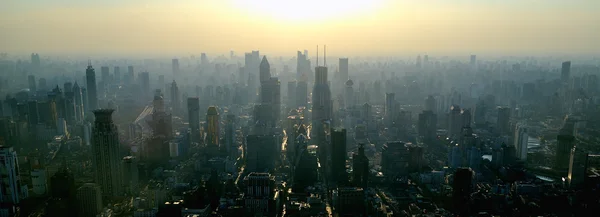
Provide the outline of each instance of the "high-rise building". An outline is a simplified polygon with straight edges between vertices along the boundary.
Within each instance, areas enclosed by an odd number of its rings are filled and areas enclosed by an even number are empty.
[[[331,133],[331,165],[332,181],[338,185],[338,186],[342,186],[347,184],[348,180],[348,176],[346,172],[346,158],[347,154],[346,145],[346,129],[334,129]]]
[[[569,160],[572,149],[575,147],[575,138],[573,135],[565,134],[561,134],[557,135],[557,143],[555,164],[555,169],[562,172],[566,172],[569,167]]]
[[[431,111],[435,113],[436,109],[436,102],[435,98],[431,95],[429,95],[425,100],[424,110],[427,111]]]
[[[177,76],[179,74],[180,70],[179,60],[177,59],[172,59],[172,72],[174,76]]]
[[[11,147],[4,146],[0,146],[0,172],[1,176],[0,181],[0,202],[5,203],[19,204],[22,199],[24,199],[23,190],[27,191],[27,189],[22,189],[20,173],[18,160],[16,151]]]
[[[292,108],[296,108],[296,91],[297,85],[296,81],[289,81],[287,87],[287,101],[286,103],[288,110]]]
[[[96,82],[96,77],[94,68],[89,64],[86,70],[86,74],[87,90],[88,95],[87,100],[89,105],[87,106],[90,112],[91,111],[98,109],[98,100]]]
[[[364,144],[360,143],[358,148],[358,152],[353,154],[352,162],[353,160],[352,169],[352,181],[354,185],[359,187],[366,188],[368,187],[369,169],[369,160],[365,154],[364,149]]]
[[[334,205],[335,209],[339,216],[366,216],[365,201],[365,189],[361,188],[353,187],[343,187],[336,189],[333,193],[333,197]]]
[[[570,75],[571,61],[564,61],[566,62],[562,62],[561,73],[561,81],[566,84],[568,84],[570,77]]]
[[[328,76],[327,67],[321,66],[317,66],[315,69],[315,81],[312,96],[312,118],[313,126],[317,126],[324,121],[332,121],[332,108],[331,93],[328,81]],[[314,129],[318,127],[313,127]]]
[[[339,58],[339,69],[340,83],[343,83],[349,80],[349,71],[348,58]]]
[[[138,189],[139,185],[139,179],[138,162],[136,157],[134,156],[127,156],[122,159],[123,178],[123,184],[124,182],[125,191],[131,195],[135,195]]]
[[[114,83],[119,84],[120,84],[121,80],[121,73],[120,68],[119,66],[115,66],[113,70],[114,78]]]
[[[117,128],[112,119],[112,114],[114,110],[110,109],[94,110],[95,120],[92,130],[92,159],[94,167],[95,177],[96,182],[102,189],[102,194],[107,197],[112,197],[121,196],[123,192],[122,172],[121,163],[122,157],[120,153],[120,148]]]
[[[246,191],[244,195],[245,208],[247,213],[251,213],[252,215],[261,214],[261,213],[265,215],[270,213],[274,211],[272,206],[274,201],[275,187],[275,177],[267,173],[255,173],[253,172],[244,178],[244,183],[246,187]]]
[[[139,76],[139,78],[141,85],[142,92],[142,96],[144,100],[147,100],[150,93],[150,81],[149,72],[141,72]]]
[[[228,114],[226,117],[225,139],[225,145],[227,149],[228,157],[232,160],[236,160],[238,157],[238,149],[239,147],[237,142],[236,127],[236,116],[232,114]]]
[[[107,86],[107,85],[111,84],[110,77],[109,67],[107,66],[102,66],[101,69],[101,80],[103,83],[103,84]]]
[[[394,93],[386,93],[385,97],[384,118],[387,125],[390,126],[393,124],[395,118],[397,110],[395,107],[396,106],[395,95]]]
[[[124,77],[124,83],[125,85],[129,85],[133,83],[134,83],[135,76],[134,73],[134,67],[132,66],[128,66],[128,70]]]
[[[296,94],[296,106],[299,107],[306,107],[308,103],[308,85],[307,81],[298,81],[295,92]]]
[[[97,184],[91,183],[87,183],[82,186],[78,188],[76,192],[77,204],[77,211],[79,217],[95,217],[102,211],[103,205],[102,196],[102,192],[101,188]]]
[[[435,140],[437,133],[436,135],[437,129],[437,116],[430,110],[426,110],[419,114],[418,119],[418,134],[421,139],[427,144]]]
[[[515,131],[514,140],[514,144],[516,151],[516,157],[521,160],[523,161],[527,161],[527,155],[528,151],[527,147],[528,143],[528,136],[527,127],[523,124],[517,124]]]
[[[569,187],[573,188],[574,187],[580,187],[584,182],[587,176],[588,161],[589,153],[582,151],[579,147],[574,146],[571,150],[569,158],[569,167],[566,181]]]
[[[75,117],[76,121],[80,122],[83,121],[84,116],[83,97],[81,90],[81,89],[76,81],[75,84],[73,86],[73,92],[75,107]]]
[[[354,84],[352,80],[351,81],[350,79],[345,82],[345,95],[344,102],[347,109],[353,108],[354,107],[356,103],[354,93],[353,84]]]
[[[245,154],[246,160],[246,170],[250,172],[262,172],[269,171],[274,169],[276,158],[277,160],[278,155],[276,152],[278,143],[275,136],[269,135],[248,135],[246,138],[246,150]]]
[[[448,136],[451,137],[456,137],[460,136],[460,133],[463,127],[463,117],[461,114],[462,110],[461,110],[460,106],[454,105],[450,107],[450,111],[448,119]]]
[[[179,89],[174,79],[173,81],[170,89],[171,95],[171,100],[172,114],[177,115],[180,113],[181,107],[180,96]]]
[[[189,126],[191,130],[191,140],[196,143],[200,142],[200,117],[199,119],[200,109],[199,98],[197,97],[191,97],[187,99],[188,114],[189,120]]]
[[[473,186],[472,180],[474,175],[473,171],[469,168],[458,168],[454,174],[453,183],[453,197],[454,213],[455,213],[461,216],[469,216],[469,203],[471,198],[472,184]]]
[[[384,175],[392,179],[400,175],[406,175],[408,172],[409,152],[407,148],[405,147],[406,143],[398,141],[391,142],[387,142],[382,148],[381,163],[381,169]]]
[[[506,107],[498,107],[497,124],[497,129],[500,135],[505,135],[509,133],[510,131],[510,108]]]
[[[37,91],[36,84],[36,80],[34,75],[29,75],[28,78],[28,86],[30,90],[32,93],[36,93]]]
[[[207,111],[206,119],[207,129],[206,127],[207,137],[206,135],[207,143],[208,145],[215,146],[219,147],[220,130],[219,125],[219,114],[217,108],[214,106],[210,106]]]
[[[260,63],[259,70],[259,78],[261,83],[268,81],[271,77],[270,69],[270,65],[265,55],[263,57]]]

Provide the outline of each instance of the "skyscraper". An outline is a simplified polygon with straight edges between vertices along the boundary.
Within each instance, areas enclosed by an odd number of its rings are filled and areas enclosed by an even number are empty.
[[[135,78],[134,71],[134,67],[132,66],[128,66],[128,70],[126,75],[124,77],[124,83],[125,85],[129,85],[133,83]]]
[[[179,89],[174,79],[171,85],[171,91],[170,89],[171,95],[171,100],[172,114],[177,115],[180,113],[181,107],[180,96]]]
[[[421,139],[427,144],[428,144],[434,140],[436,136],[437,126],[437,116],[430,110],[426,110],[419,114],[418,119],[418,134]]]
[[[571,149],[569,163],[569,167],[566,181],[571,188],[580,186],[584,183],[587,173],[589,153],[583,151],[575,146]]]
[[[4,203],[8,203],[17,204],[23,199],[22,192],[21,180],[20,176],[18,160],[16,152],[12,147],[0,146],[0,176],[1,174],[0,183],[0,202]]]
[[[263,57],[260,63],[259,70],[259,78],[261,83],[262,83],[269,80],[271,77],[270,69],[270,65],[265,55]]]
[[[360,143],[358,148],[358,152],[354,154],[352,160],[353,160],[352,169],[353,176],[352,181],[354,185],[355,186],[360,187],[366,189],[368,185],[369,169],[369,160],[365,154],[364,149],[364,144]]]
[[[571,61],[564,61],[566,62],[562,62],[561,73],[561,80],[564,84],[568,84],[570,77],[570,75]]]
[[[470,168],[458,168],[454,174],[453,183],[453,198],[452,202],[454,203],[454,212],[462,216],[469,216],[469,204],[471,197],[472,186],[473,172]]]
[[[200,112],[199,98],[197,97],[191,97],[187,99],[188,114],[189,120],[189,126],[191,130],[191,140],[194,142],[200,142],[200,120],[199,116]]]
[[[312,97],[312,115],[313,129],[317,129],[319,127],[313,127],[320,124],[324,121],[331,121],[332,115],[332,108],[331,93],[330,88],[328,82],[327,67],[321,66],[317,66],[315,69],[315,80]]]
[[[87,91],[88,95],[87,99],[89,106],[87,106],[90,112],[91,111],[98,109],[98,99],[97,95],[96,78],[95,71],[93,67],[92,68],[91,63],[87,66],[86,73]]]
[[[505,135],[509,133],[510,131],[510,108],[504,107],[498,107],[497,124],[497,129],[500,134],[501,135]]]
[[[208,145],[217,146],[218,148],[219,144],[219,114],[217,108],[214,106],[210,106],[207,111],[206,119],[208,120],[206,121],[207,127],[207,137],[206,135]]]
[[[113,78],[114,82],[114,83],[119,84],[120,84],[121,80],[121,75],[120,68],[119,66],[115,66],[113,71],[114,77],[113,75],[114,79]]]
[[[84,113],[84,108],[83,104],[84,104],[82,92],[77,82],[75,82],[75,83],[72,90],[73,90],[74,99],[75,103],[75,113],[76,121],[83,121]]]
[[[395,93],[386,93],[385,98],[385,103],[384,112],[385,112],[384,116],[386,124],[386,125],[391,126],[394,122],[395,117],[396,115],[395,114],[397,111],[396,107],[395,109],[396,104],[395,97]]]
[[[112,83],[110,81],[110,76],[109,67],[107,66],[102,66],[101,69],[101,80],[105,86],[107,86]]]
[[[225,147],[226,145],[228,155],[231,160],[233,160],[237,159],[238,155],[238,146],[236,132],[236,119],[235,115],[229,113],[226,117],[225,139]]]
[[[87,183],[77,189],[76,193],[77,203],[77,211],[79,217],[95,217],[101,212],[103,207],[102,198],[102,192],[101,188],[97,184],[91,183]]]
[[[110,109],[94,110],[95,122],[92,129],[92,159],[94,167],[96,183],[102,188],[102,194],[107,197],[112,197],[121,196],[123,192],[122,172],[121,163],[122,157],[120,154],[118,131],[116,126],[112,120],[112,114],[114,110]]]
[[[331,133],[331,161],[332,181],[338,185],[347,185],[348,177],[346,171],[346,157],[347,153],[346,146],[346,129],[334,129]]]
[[[288,81],[287,90],[287,106],[288,110],[291,108],[296,108],[296,91],[297,85],[296,81]]]
[[[514,144],[516,151],[516,157],[521,160],[523,161],[527,161],[527,155],[528,149],[527,151],[528,139],[528,135],[526,126],[523,124],[517,124],[515,131],[514,140]]]
[[[340,58],[339,61],[339,67],[340,83],[343,83],[349,80],[349,71],[348,62],[348,58]]]
[[[36,84],[36,80],[34,75],[29,75],[28,78],[28,86],[30,90],[32,93],[36,93],[37,91]]]
[[[142,94],[144,101],[147,100],[150,93],[150,83],[149,72],[141,72],[139,76],[140,82],[141,82]]]
[[[296,102],[295,102],[297,107],[306,107],[308,103],[308,85],[307,81],[298,81],[295,92],[296,94]]]

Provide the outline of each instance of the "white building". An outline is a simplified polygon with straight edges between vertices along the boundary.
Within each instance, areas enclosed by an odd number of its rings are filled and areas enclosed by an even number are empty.
[[[42,195],[46,194],[47,190],[47,175],[46,170],[42,169],[35,169],[31,171],[31,176],[33,191],[36,195]]]

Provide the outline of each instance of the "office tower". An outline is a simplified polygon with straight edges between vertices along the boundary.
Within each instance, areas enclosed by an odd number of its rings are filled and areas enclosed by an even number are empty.
[[[142,96],[145,102],[147,99],[150,93],[150,81],[149,72],[141,72],[139,76],[139,79],[141,84],[142,92]]]
[[[38,105],[39,121],[40,123],[44,123],[49,127],[56,129],[57,124],[58,122],[58,118],[56,106],[55,102],[52,100],[48,100],[50,101],[39,102]]]
[[[392,180],[399,175],[403,175],[408,174],[407,166],[408,164],[408,159],[409,153],[406,147],[405,148],[406,143],[398,141],[393,141],[385,143],[382,149],[381,162],[382,171],[385,176],[391,178]]]
[[[47,80],[44,78],[40,78],[38,81],[38,85],[37,90],[45,90],[43,91],[47,90],[48,86],[47,88]]]
[[[469,203],[471,198],[472,184],[473,186],[472,180],[474,175],[473,171],[469,168],[458,168],[454,174],[453,183],[453,192],[452,199],[454,207],[454,213],[463,216],[469,216]]]
[[[332,108],[331,93],[330,88],[328,82],[327,67],[321,66],[317,66],[315,69],[315,80],[312,97],[312,116],[313,126],[317,126],[323,121],[332,121]]]
[[[437,115],[434,114],[432,110],[426,110],[419,114],[418,119],[418,134],[424,143],[429,144],[434,141],[437,135],[436,133],[437,131]]]
[[[307,81],[298,81],[296,89],[296,106],[299,107],[306,107],[308,103],[308,85]]]
[[[135,195],[138,190],[139,175],[137,158],[134,156],[126,156],[122,158],[123,177],[123,181],[125,189],[125,191],[131,195]]]
[[[81,90],[81,89],[76,81],[75,84],[73,86],[72,92],[73,92],[75,107],[75,117],[76,121],[80,122],[83,121],[84,116],[83,97]]]
[[[22,189],[20,173],[18,160],[16,151],[11,147],[4,146],[0,146],[0,171],[1,175],[0,190],[0,203],[6,203],[19,204],[22,199],[24,199],[23,191],[27,191],[27,189]]]
[[[227,149],[228,157],[232,160],[236,160],[238,157],[238,147],[236,131],[236,119],[235,115],[229,113],[226,117],[225,139],[225,145]]]
[[[129,85],[133,83],[134,83],[135,76],[134,73],[134,67],[132,66],[128,66],[128,70],[126,75],[124,77],[124,83],[125,85]]]
[[[172,59],[172,72],[174,76],[174,77],[178,75],[180,71],[180,69],[179,60],[177,59]]]
[[[562,62],[561,73],[561,80],[564,84],[568,84],[570,77],[570,75],[571,61],[564,61],[566,62]]]
[[[27,105],[28,109],[28,124],[30,128],[30,129],[34,129],[35,125],[37,125],[39,122],[39,118],[38,105],[37,101],[28,101]]]
[[[431,95],[428,95],[428,96],[425,100],[424,110],[427,111],[431,111],[435,113],[436,109],[436,102],[435,98]]]
[[[275,177],[267,173],[258,173],[252,172],[245,177],[243,181],[246,187],[246,191],[244,195],[244,200],[245,204],[246,212],[252,215],[262,214],[266,215],[274,211],[272,207],[274,201],[273,199],[275,191]]]
[[[105,86],[107,86],[112,83],[110,81],[110,76],[109,67],[107,66],[102,66],[101,69],[101,80]]]
[[[120,84],[121,80],[121,75],[120,68],[119,66],[115,66],[113,70],[114,78],[114,80],[113,78],[115,84]]]
[[[347,184],[348,180],[346,169],[346,158],[347,154],[346,147],[346,129],[334,129],[331,133],[331,161],[332,181],[338,185],[338,186],[342,186]]]
[[[528,135],[526,126],[523,124],[517,124],[516,126],[514,138],[514,144],[516,151],[516,157],[521,160],[526,162],[527,160],[527,155],[528,149],[527,151],[528,139]]]
[[[92,130],[92,159],[94,167],[95,177],[96,182],[102,189],[102,194],[107,197],[112,197],[121,196],[123,192],[122,189],[123,188],[121,164],[122,156],[121,158],[117,126],[112,122],[112,114],[114,110],[110,109],[94,110],[95,120]]]
[[[265,55],[263,57],[260,63],[259,70],[259,78],[261,83],[268,81],[271,77],[270,69],[270,65]]]
[[[418,55],[416,59],[416,64],[415,64],[417,68],[421,68],[422,66],[422,60],[420,55]]]
[[[79,217],[95,217],[101,212],[103,207],[102,194],[103,193],[99,185],[92,183],[87,183],[82,186],[78,188],[76,192],[77,204],[77,212]]]
[[[476,61],[476,55],[471,55],[470,58],[470,65],[474,66],[475,64],[476,66],[477,61],[476,63],[477,59]]]
[[[180,96],[179,89],[174,79],[173,81],[170,89],[171,95],[171,101],[172,113],[176,115],[178,115],[180,112],[181,108]]]
[[[504,107],[498,107],[497,124],[497,129],[500,135],[505,135],[509,133],[510,131],[510,112],[511,112],[510,108]]]
[[[462,111],[460,107],[456,105],[452,105],[450,109],[448,124],[448,136],[451,137],[456,137],[460,136],[460,132],[462,131],[464,118],[462,115]]]
[[[365,197],[365,189],[361,188],[353,187],[342,187],[334,190],[333,195],[333,200],[335,205],[335,209],[336,213],[340,216],[366,216]]]
[[[588,167],[592,167],[595,165],[588,165],[590,156],[588,153],[575,146],[571,149],[569,163],[569,167],[566,182],[570,188],[581,187],[587,177],[587,173]]]
[[[386,125],[391,126],[393,123],[395,118],[395,114],[397,110],[395,107],[396,106],[395,95],[394,93],[386,93],[385,99],[385,103],[384,112],[385,112],[384,117],[386,124]]]
[[[36,93],[37,91],[36,84],[36,80],[34,75],[29,75],[28,78],[28,86],[30,90],[32,93]]]
[[[152,119],[147,121],[152,131],[152,136],[147,142],[146,148],[143,150],[143,154],[148,161],[154,163],[165,163],[170,157],[169,146],[169,142],[172,137],[172,116],[166,112],[165,107],[164,98],[160,89],[156,89],[152,105],[153,105]]]
[[[86,87],[88,95],[87,99],[88,105],[88,111],[92,111],[98,109],[98,99],[96,83],[96,77],[94,68],[92,67],[90,62],[86,70],[86,77],[87,87]]]
[[[297,85],[296,81],[289,81],[287,87],[287,106],[288,110],[292,108],[296,108],[296,91]]]
[[[347,82],[345,81],[349,80],[349,71],[348,62],[348,58],[339,58],[339,67],[340,79],[340,83]]]
[[[210,106],[207,111],[206,120],[207,127],[206,130],[207,135],[206,136],[206,140],[208,145],[216,146],[219,147],[219,140],[220,142],[219,135],[220,130],[219,127],[219,114],[217,108],[214,106]]]
[[[191,130],[191,138],[192,142],[199,143],[201,138],[200,131],[200,117],[199,119],[200,109],[199,98],[197,97],[191,97],[187,99],[188,112],[189,122],[189,126]]]
[[[423,156],[424,152],[423,147],[415,144],[410,144],[410,143],[405,145],[405,147],[407,147],[409,153],[408,168],[409,172],[421,172],[422,169],[424,165],[424,161]]]
[[[365,189],[368,187],[369,169],[369,160],[365,154],[364,149],[364,144],[360,143],[362,144],[359,144],[358,152],[354,154],[352,160],[353,160],[352,169],[353,176],[352,181],[354,185],[362,188]]]
[[[310,71],[310,66],[307,64],[309,60],[308,59],[306,53],[304,54],[301,53],[303,52],[297,51],[297,65],[296,70],[297,68],[296,79],[298,81],[307,81],[308,77],[308,71]]]
[[[346,106],[347,109],[354,107],[355,103],[355,99],[353,87],[353,81],[349,79],[345,83],[345,97],[344,102]]]
[[[38,53],[32,53],[31,56],[31,62],[34,74],[35,73],[39,73],[41,69],[41,64],[40,57]]]
[[[278,156],[278,153],[276,153],[278,142],[275,136],[267,135],[248,135],[246,138],[246,170],[250,172],[262,172],[274,170],[275,162]]]
[[[557,145],[556,152],[555,156],[556,156],[555,160],[556,166],[555,164],[555,169],[561,172],[565,172],[568,168],[569,164],[569,160],[570,154],[572,150],[575,145],[575,137],[572,135],[561,132],[557,137]]]

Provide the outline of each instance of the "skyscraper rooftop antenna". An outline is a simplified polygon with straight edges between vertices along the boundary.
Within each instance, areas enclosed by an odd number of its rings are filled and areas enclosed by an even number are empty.
[[[317,44],[316,58],[316,65],[318,68],[319,64],[319,59],[318,55],[319,51],[318,46]]]
[[[327,67],[326,60],[326,45],[324,45],[324,66]]]

